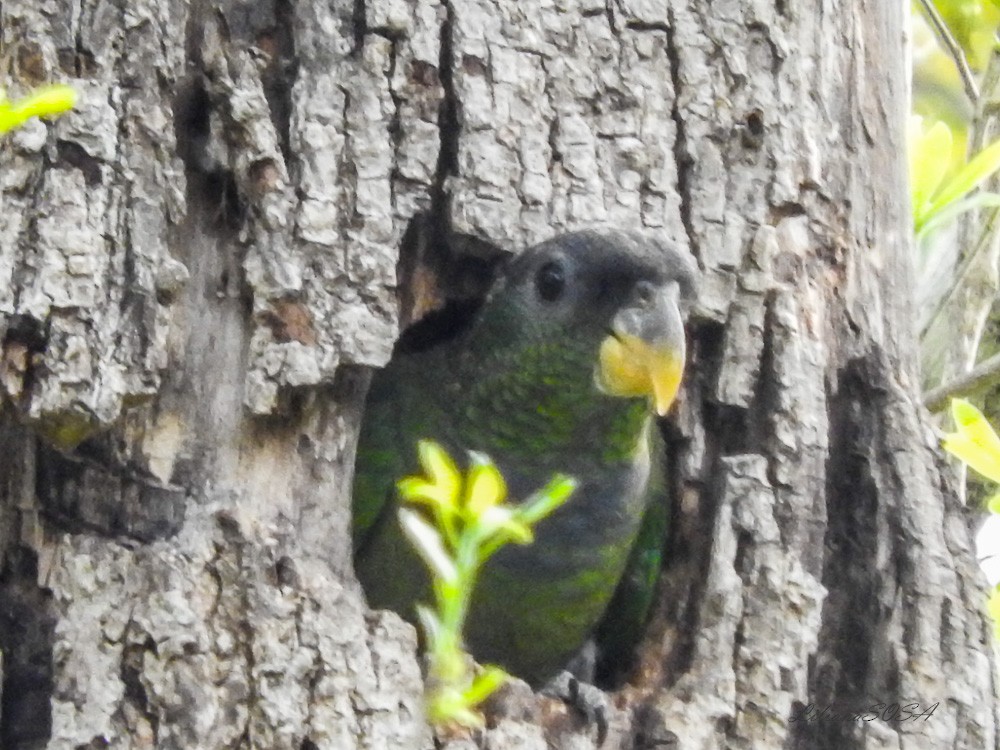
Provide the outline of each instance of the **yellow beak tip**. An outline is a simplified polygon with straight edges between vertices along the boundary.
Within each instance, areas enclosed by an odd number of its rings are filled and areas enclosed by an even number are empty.
[[[648,396],[657,415],[662,417],[667,414],[676,397],[683,369],[683,354],[670,349],[653,348],[646,342],[634,337],[609,337],[602,343],[600,361],[600,382],[604,391],[612,395],[623,396]]]

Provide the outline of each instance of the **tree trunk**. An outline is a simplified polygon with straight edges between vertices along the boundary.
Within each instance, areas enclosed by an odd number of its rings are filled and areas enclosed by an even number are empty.
[[[414,631],[393,614],[367,611],[351,570],[348,524],[351,466],[368,370],[387,361],[398,327],[446,297],[474,293],[493,254],[591,223],[649,230],[691,247],[703,270],[686,390],[670,431],[675,505],[669,562],[639,674],[615,696],[607,748],[997,748],[993,636],[982,612],[986,591],[970,551],[969,514],[957,501],[918,399],[902,133],[906,104],[903,3],[832,0],[822,3],[605,0],[346,0],[207,3],[203,0],[5,0],[0,25],[11,94],[43,81],[70,80],[82,96],[76,111],[51,124],[35,122],[6,140],[0,153],[0,386],[3,390],[0,516],[0,745],[5,748],[431,748],[435,741],[421,714],[422,685]],[[515,688],[483,734],[447,741],[447,748],[594,748],[596,731],[559,704]],[[900,722],[819,717],[824,706],[862,712],[879,703],[938,705],[931,716]]]

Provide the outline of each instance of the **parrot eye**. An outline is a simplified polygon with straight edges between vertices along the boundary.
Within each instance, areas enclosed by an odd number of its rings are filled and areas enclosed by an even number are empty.
[[[561,296],[565,286],[565,274],[561,265],[555,261],[549,261],[538,269],[535,280],[536,289],[541,299],[547,302],[553,302]]]

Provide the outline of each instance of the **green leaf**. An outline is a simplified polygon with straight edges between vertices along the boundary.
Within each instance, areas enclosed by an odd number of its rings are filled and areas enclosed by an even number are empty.
[[[923,221],[930,202],[948,169],[953,139],[951,131],[944,122],[939,121],[925,131],[921,116],[911,116],[908,126],[909,175],[912,205],[916,224]]]
[[[458,577],[458,572],[452,559],[445,550],[442,539],[438,531],[431,526],[416,512],[402,507],[398,512],[398,516],[402,529],[435,577],[447,582],[454,582]]]
[[[434,725],[456,725],[474,729],[483,727],[485,723],[483,716],[476,711],[462,705],[460,696],[454,696],[441,694],[431,700],[428,707],[428,718]]]
[[[964,212],[984,208],[1000,208],[1000,194],[989,192],[980,192],[955,202],[928,218],[923,225],[916,229],[916,234],[918,239],[922,238],[952,221]]]
[[[942,187],[933,199],[932,203],[923,217],[924,221],[928,220],[951,203],[963,197],[996,172],[1000,167],[1000,138],[982,150]]]
[[[474,451],[469,452],[471,465],[466,483],[466,494],[463,506],[470,519],[474,520],[503,501],[507,493],[506,484],[500,472],[492,461],[484,454]]]
[[[990,597],[987,602],[987,610],[994,623],[994,631],[995,637],[1000,638],[1000,585],[993,589]]]
[[[444,512],[457,512],[458,499],[461,486],[461,475],[451,458],[441,445],[431,440],[419,440],[417,448],[420,463],[425,476],[413,476],[404,478],[397,482],[397,488],[403,498],[412,502],[427,502],[438,507]]]
[[[476,706],[487,698],[509,679],[509,675],[500,667],[493,665],[485,665],[483,670],[474,680],[472,685],[464,692],[462,696],[467,706]]]
[[[515,510],[507,506],[491,507],[481,514],[479,520],[480,533],[484,539],[499,532],[503,532],[504,540],[512,541],[518,544],[529,544],[535,539],[531,527],[517,517]]]
[[[543,489],[528,499],[519,510],[518,514],[521,521],[530,526],[536,523],[550,514],[568,500],[577,487],[576,479],[563,475],[556,475]]]
[[[952,399],[952,413],[956,426],[956,431],[945,436],[942,443],[943,448],[957,457],[979,473],[995,482],[1000,482],[1000,439],[981,412],[965,399]]]
[[[75,105],[77,98],[76,92],[72,87],[62,84],[53,84],[38,88],[26,97],[16,100],[8,100],[0,90],[0,134],[22,125],[30,118],[58,115],[67,111]]]

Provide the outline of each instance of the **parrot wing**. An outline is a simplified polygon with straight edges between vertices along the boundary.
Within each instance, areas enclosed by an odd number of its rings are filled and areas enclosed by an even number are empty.
[[[645,510],[641,526],[622,576],[595,634],[597,649],[596,677],[601,684],[615,684],[626,678],[634,666],[637,648],[644,634],[654,601],[657,583],[663,564],[664,550],[670,515],[666,470],[666,445],[658,428],[650,431],[651,470],[646,493]]]

